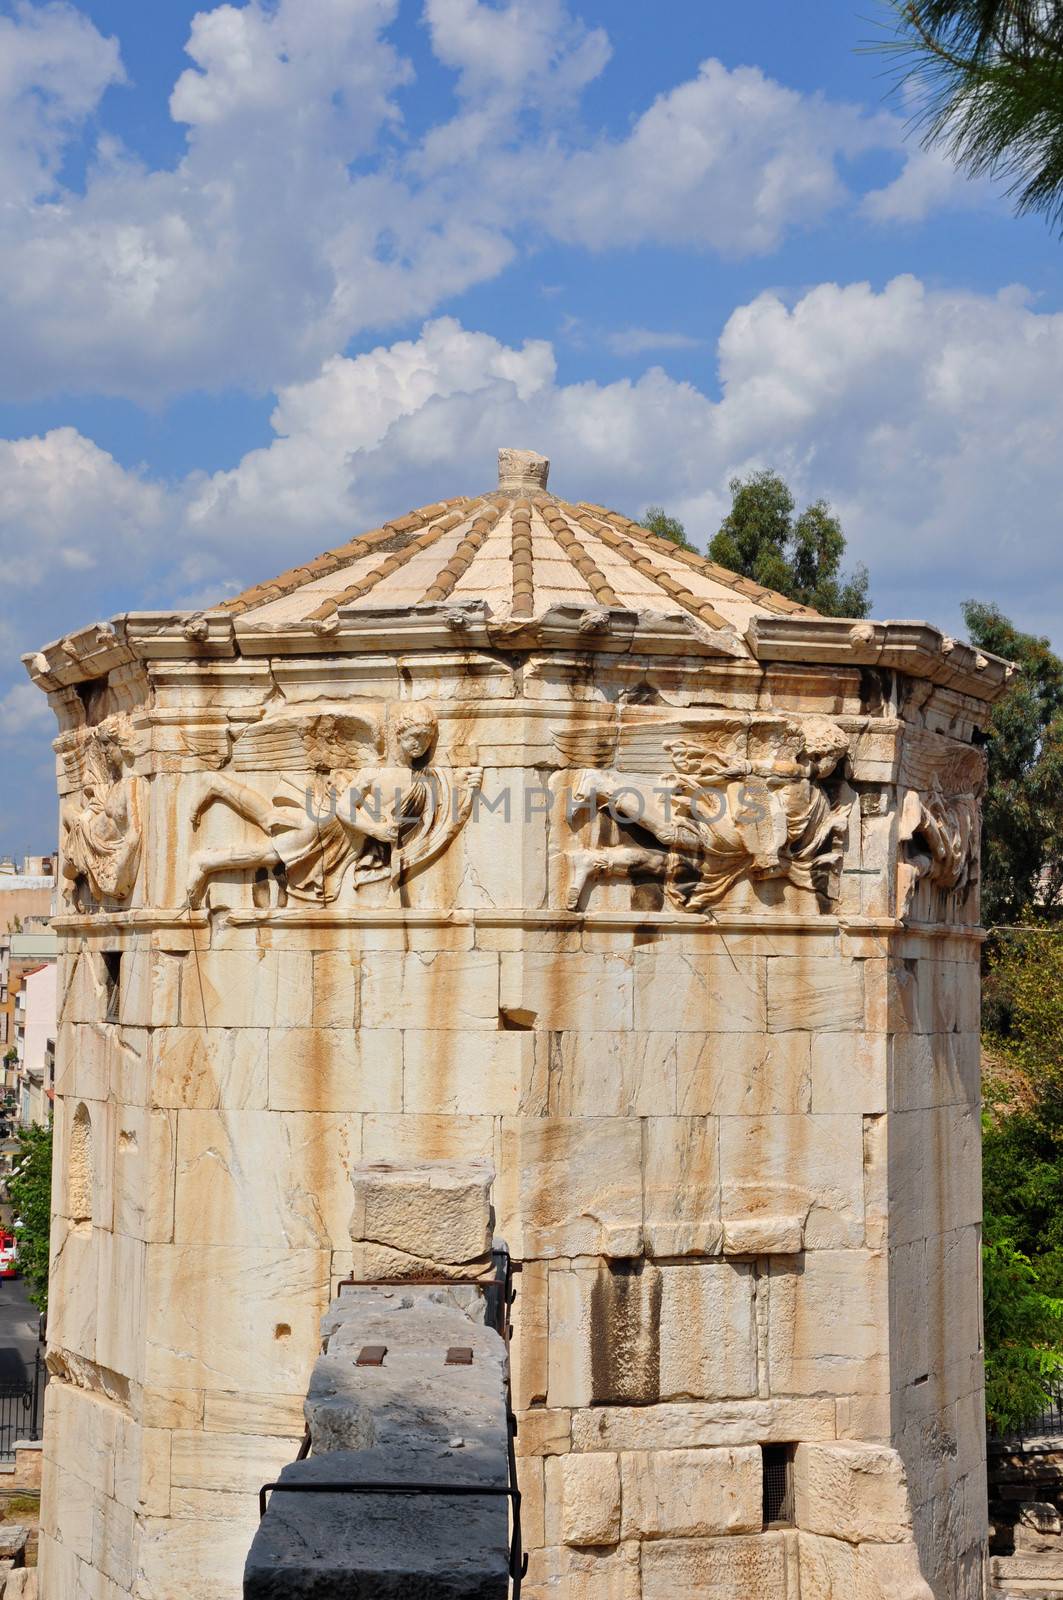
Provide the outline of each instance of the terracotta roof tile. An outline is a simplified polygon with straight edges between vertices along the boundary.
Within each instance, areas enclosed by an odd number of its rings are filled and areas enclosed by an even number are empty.
[[[319,577],[338,570],[367,553],[370,549],[409,527],[421,528],[437,514],[469,504],[467,497],[457,498],[413,512],[407,517],[367,532],[284,573],[267,583],[260,583],[221,603],[220,608],[239,615],[272,599],[288,594]]]
[[[441,601],[450,595],[455,585],[468,569],[473,559],[501,514],[501,506],[492,504],[478,517],[473,521],[469,530],[424,596],[425,601]]]
[[[742,633],[756,615],[815,613],[651,532],[629,518],[591,502],[567,503],[545,491],[546,463],[529,452],[508,452],[508,475],[498,489],[477,498],[457,497],[410,512],[307,561],[222,603],[247,626],[329,622],[341,608],[441,602],[451,596],[483,598],[496,618],[530,619],[562,600],[613,608],[687,612],[713,628]]]
[[[547,502],[543,508],[544,519],[552,534],[575,568],[589,585],[597,601],[604,606],[615,606],[619,604],[616,593],[589,553],[582,547],[576,534],[556,503]]]
[[[585,530],[595,534],[627,558],[636,569],[642,572],[685,608],[712,627],[729,628],[727,620],[706,600],[701,600],[662,569],[606,521],[583,517],[576,519]]]
[[[514,616],[527,617],[532,615],[534,607],[534,581],[531,532],[531,505],[526,499],[515,503],[510,518],[512,532],[511,543],[511,556],[513,568],[513,591],[512,610]]]
[[[308,613],[308,621],[322,620],[334,615],[341,606],[347,605],[366,594],[385,578],[402,567],[410,555],[431,545],[464,520],[464,512],[454,511],[434,524],[418,537],[413,538],[403,548],[387,555],[383,562],[349,586],[330,597]],[[401,519],[402,527],[397,522],[387,525],[390,531],[406,532],[423,525],[423,519],[415,514]]]

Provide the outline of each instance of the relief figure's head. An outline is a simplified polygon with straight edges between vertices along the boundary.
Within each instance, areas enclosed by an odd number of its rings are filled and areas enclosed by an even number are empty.
[[[430,707],[416,703],[403,706],[394,719],[394,734],[396,746],[401,757],[411,765],[423,758],[433,746],[437,733],[437,719]]]
[[[805,753],[810,763],[813,776],[821,779],[830,776],[849,750],[849,740],[847,734],[834,722],[826,717],[814,716],[802,721],[800,725]]]

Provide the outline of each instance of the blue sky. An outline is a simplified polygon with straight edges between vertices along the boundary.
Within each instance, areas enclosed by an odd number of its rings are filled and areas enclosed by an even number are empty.
[[[25,679],[17,657],[70,627],[127,608],[206,603],[412,505],[490,485],[500,442],[549,452],[558,491],[636,512],[661,501],[705,544],[727,508],[729,477],[767,464],[783,471],[802,500],[826,495],[842,516],[853,556],[869,565],[876,616],[923,616],[958,631],[963,597],[997,599],[1020,625],[1063,639],[1059,626],[1063,317],[1059,243],[1038,219],[1017,219],[990,185],[969,183],[906,135],[905,108],[867,44],[887,15],[873,0],[723,6],[715,0],[293,0],[197,8],[177,0],[88,0],[79,6],[0,0],[0,551],[7,582],[0,598],[0,850],[47,849],[54,838],[50,712]]]

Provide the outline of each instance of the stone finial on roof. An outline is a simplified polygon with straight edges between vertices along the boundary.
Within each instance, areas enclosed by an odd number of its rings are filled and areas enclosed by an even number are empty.
[[[533,490],[544,490],[547,485],[550,463],[548,459],[536,452],[500,447],[498,454],[499,490],[526,492]]]

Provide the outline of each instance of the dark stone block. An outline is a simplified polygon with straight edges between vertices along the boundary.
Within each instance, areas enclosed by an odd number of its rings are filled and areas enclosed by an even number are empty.
[[[286,1494],[279,1489],[273,1493],[249,1554],[244,1573],[244,1600],[505,1600],[508,1593],[509,1505],[506,1496],[372,1495],[327,1492]],[[374,1452],[334,1452],[293,1463],[283,1470],[280,1481],[388,1481],[387,1461]],[[466,1482],[458,1451],[429,1480]]]

